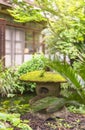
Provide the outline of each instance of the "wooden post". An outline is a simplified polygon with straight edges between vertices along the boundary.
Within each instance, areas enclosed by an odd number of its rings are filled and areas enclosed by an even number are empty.
[[[35,42],[35,32],[33,32],[33,55],[36,51]]]
[[[5,32],[6,20],[2,18],[0,18],[0,59],[4,58],[5,54]],[[4,62],[5,64],[5,59],[3,60]]]
[[[42,47],[42,51],[45,55],[45,48],[44,37],[45,37],[43,33],[42,38],[43,38]]]

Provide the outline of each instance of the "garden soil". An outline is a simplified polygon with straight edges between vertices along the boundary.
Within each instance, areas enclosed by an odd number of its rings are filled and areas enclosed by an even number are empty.
[[[35,114],[35,115],[31,113],[27,113],[21,116],[21,119],[24,120],[29,120],[29,124],[32,129],[35,130],[85,130],[85,115],[80,114],[76,114],[72,113],[69,112],[66,116],[64,113],[65,116],[64,117],[60,117],[56,116],[55,118],[50,118],[50,117],[47,119],[43,119]],[[21,130],[16,128],[15,128],[15,130]]]

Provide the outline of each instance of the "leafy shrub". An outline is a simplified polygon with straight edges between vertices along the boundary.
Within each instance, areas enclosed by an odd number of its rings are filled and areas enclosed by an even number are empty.
[[[17,71],[14,67],[10,67],[12,68],[8,68],[1,72],[0,77],[0,94],[3,96],[7,95],[11,93],[11,94],[16,93],[19,91],[21,93],[23,93],[24,89],[23,83],[22,85],[19,80],[18,81],[19,77]]]
[[[39,70],[46,69],[47,61],[46,57],[42,54],[40,55],[34,54],[36,55],[33,55],[32,59],[22,64],[18,70],[18,72],[21,76],[21,74],[26,74],[24,73],[30,72],[35,70]]]

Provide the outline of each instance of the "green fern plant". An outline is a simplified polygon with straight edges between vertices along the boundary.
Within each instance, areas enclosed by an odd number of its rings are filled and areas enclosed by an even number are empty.
[[[67,79],[68,83],[72,83],[70,84],[72,85],[74,90],[76,90],[72,93],[73,94],[68,97],[68,98],[72,98],[74,100],[79,100],[77,101],[81,102],[85,104],[85,100],[84,102],[85,96],[85,90],[84,86],[85,80],[84,80],[82,76],[81,78],[81,75],[76,72],[70,65],[66,63],[62,63],[61,61],[52,61],[50,62],[49,63],[49,67],[50,67],[54,70],[61,74],[61,75]],[[83,71],[82,75],[84,73]]]
[[[81,63],[80,61],[79,72],[80,76],[85,80],[85,57],[83,57]]]

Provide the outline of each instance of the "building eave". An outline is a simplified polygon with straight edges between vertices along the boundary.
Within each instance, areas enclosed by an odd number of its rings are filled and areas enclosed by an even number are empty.
[[[8,7],[12,7],[12,5],[6,2],[0,0],[0,5],[7,6]]]

